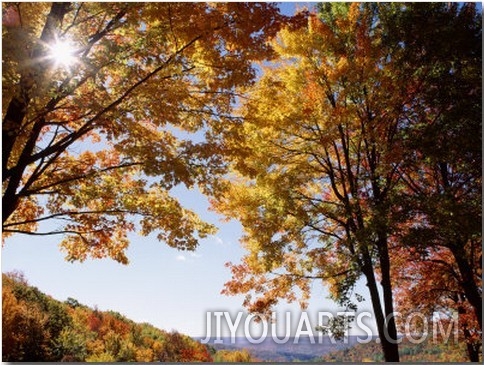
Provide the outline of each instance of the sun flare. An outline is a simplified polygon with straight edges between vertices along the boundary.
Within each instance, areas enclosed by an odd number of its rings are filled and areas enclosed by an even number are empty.
[[[50,56],[54,61],[57,66],[68,68],[73,65],[76,61],[76,50],[74,46],[68,41],[57,40],[50,48]]]

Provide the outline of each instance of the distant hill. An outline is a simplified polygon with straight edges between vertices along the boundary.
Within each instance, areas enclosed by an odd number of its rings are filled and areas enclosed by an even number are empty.
[[[200,343],[188,336],[175,332],[168,333],[147,323],[136,323],[120,314],[112,311],[100,311],[86,306],[71,298],[64,302],[56,300],[30,285],[20,273],[2,274],[2,360],[6,362],[27,361],[66,361],[119,362],[136,361],[140,362],[163,361],[175,362],[198,361],[213,361],[214,349]],[[244,359],[244,356],[231,356],[237,359]]]
[[[322,343],[311,344],[307,337],[300,338],[299,343],[294,343],[294,338],[289,339],[286,344],[277,344],[269,338],[258,344],[252,344],[245,338],[237,337],[233,345],[229,338],[222,338],[224,344],[215,344],[213,339],[208,343],[218,350],[245,350],[250,353],[253,361],[288,362],[384,362],[381,345],[374,340],[365,344],[359,344],[357,336],[349,336],[345,342],[339,341],[332,343],[329,338],[325,337]],[[400,347],[400,361],[405,362],[467,362],[465,343],[455,343],[451,341],[447,343],[434,343],[430,340],[417,344],[413,344],[403,337]]]
[[[434,343],[431,339],[415,345],[403,337],[402,342],[399,346],[400,362],[464,362],[469,361],[466,356],[465,343],[455,343],[451,341],[447,343]],[[318,362],[383,362],[384,360],[380,344],[373,341],[366,344],[357,344],[353,347],[331,352],[317,359]]]
[[[283,344],[277,344],[269,337],[259,344],[253,344],[243,337],[237,337],[234,344],[231,343],[230,337],[222,338],[223,344],[218,344],[214,343],[215,338],[210,340],[209,344],[218,350],[240,350],[245,349],[251,354],[253,359],[259,361],[284,362],[291,362],[296,361],[309,362],[318,361],[323,355],[333,351],[341,350],[349,348],[353,346],[357,343],[357,336],[349,336],[346,341],[331,341],[329,337],[325,336],[322,341],[318,341],[318,337],[315,337],[315,343],[311,344],[309,337],[301,337],[297,344],[294,338],[289,338],[287,342]]]

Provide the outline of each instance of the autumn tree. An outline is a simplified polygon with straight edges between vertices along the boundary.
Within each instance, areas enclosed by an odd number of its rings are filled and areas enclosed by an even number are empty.
[[[207,346],[200,343],[190,338],[175,331],[167,334],[163,340],[162,349],[160,353],[160,357],[155,360],[165,362],[212,362],[212,358]]]
[[[308,279],[321,279],[330,285],[332,297],[348,308],[355,308],[349,300],[355,283],[362,274],[366,278],[386,361],[398,361],[397,335],[393,314],[392,284],[390,279],[389,238],[393,230],[390,225],[392,192],[398,181],[396,169],[403,152],[398,147],[397,133],[401,120],[399,116],[409,91],[395,82],[391,72],[391,48],[382,44],[383,33],[374,16],[373,5],[328,5],[323,11],[323,17],[312,15],[307,28],[294,31],[286,28],[279,33],[276,48],[280,57],[274,67],[267,69],[255,88],[250,90],[243,111],[244,123],[235,126],[232,134],[226,133],[234,148],[233,159],[236,172],[243,176],[231,180],[218,206],[220,211],[241,221],[245,229],[243,241],[249,252],[242,264],[232,266],[233,280],[227,284],[225,291],[232,294],[256,292],[263,297],[252,299],[249,293],[246,303],[254,311],[264,312],[283,297],[295,300],[294,285],[302,290],[304,300],[309,291]],[[382,286],[382,302],[377,280],[379,276]],[[400,93],[389,94],[389,90],[399,89]]]
[[[398,18],[390,15],[385,19],[388,25],[390,38],[399,38],[402,46],[399,55],[401,68],[406,70],[405,74],[420,74],[417,96],[406,112],[407,128],[404,148],[409,151],[399,169],[404,186],[396,203],[400,205],[402,221],[399,225],[399,242],[403,247],[397,248],[394,257],[399,267],[396,278],[401,284],[396,296],[403,305],[401,311],[408,311],[411,307],[433,309],[441,312],[452,311],[458,313],[460,330],[466,340],[469,358],[473,361],[479,361],[482,330],[482,173],[481,126],[482,110],[481,68],[482,56],[482,17],[474,4],[410,4]],[[400,262],[403,257],[408,258],[405,263]]]
[[[237,363],[246,362],[250,362],[252,361],[252,357],[250,353],[245,349],[241,350],[218,350],[215,354],[214,362],[239,362]]]
[[[431,122],[455,106],[447,101],[465,97],[465,92],[478,94],[474,68],[458,72],[469,82],[459,90],[459,76],[454,77],[452,69],[441,67],[447,62],[457,62],[458,54],[449,61],[450,44],[439,51],[439,45],[445,44],[456,22],[471,32],[477,30],[472,12],[451,10],[447,15],[447,26],[433,6],[420,5],[420,13],[400,4],[326,4],[321,4],[319,14],[311,16],[307,28],[295,30],[286,28],[279,33],[275,46],[279,57],[273,65],[264,69],[264,74],[255,86],[247,91],[247,100],[241,111],[241,123],[227,123],[224,142],[234,169],[214,206],[229,217],[240,220],[245,232],[242,242],[248,251],[241,264],[230,264],[233,276],[223,292],[230,294],[246,294],[245,305],[253,312],[264,314],[282,298],[304,302],[309,294],[308,280],[321,279],[330,286],[332,297],[348,308],[356,308],[350,300],[355,281],[363,275],[366,280],[386,361],[398,361],[397,331],[394,319],[393,294],[397,278],[391,276],[391,249],[408,245],[401,235],[402,224],[414,228],[425,221],[414,204],[416,200],[402,198],[409,189],[408,182],[413,174],[418,177],[422,167],[427,170],[429,161],[415,144],[421,140],[423,128],[433,151],[433,165],[446,155],[430,136],[437,126]],[[462,127],[460,137],[470,131],[479,137],[474,113],[478,104],[472,103],[472,108],[455,132]],[[437,141],[446,140],[446,146],[459,139],[451,131],[453,112],[446,114],[444,122],[449,128],[437,134]],[[427,29],[416,42],[436,43],[431,53],[424,47],[414,48],[413,38],[421,27]],[[468,186],[474,192],[481,178],[475,175]],[[478,153],[468,158],[475,174]],[[436,220],[433,224],[443,231],[450,226]],[[421,201],[430,203],[435,195],[422,196]],[[424,247],[433,243],[419,240],[412,237]],[[444,85],[450,82],[456,87],[445,90]],[[418,13],[420,18],[411,19]],[[478,221],[474,216],[472,225]],[[424,186],[430,182],[422,180]]]
[[[79,362],[84,361],[87,355],[87,340],[83,332],[75,328],[65,328],[59,335],[55,342],[54,350],[58,355],[60,361],[65,362]]]
[[[262,3],[82,3],[3,3],[2,52],[3,75],[2,218],[4,237],[17,233],[33,235],[63,235],[62,246],[69,260],[83,260],[89,257],[110,257],[122,263],[128,262],[124,252],[128,244],[127,233],[137,228],[143,236],[158,231],[158,238],[179,249],[194,249],[199,238],[214,232],[214,227],[204,222],[193,212],[184,208],[170,193],[172,188],[182,184],[188,188],[197,187],[207,193],[211,188],[210,177],[218,172],[221,166],[212,142],[203,135],[216,125],[221,117],[229,114],[236,95],[233,88],[249,83],[255,75],[251,62],[269,57],[272,53],[265,41],[274,34],[282,18],[274,4]]]
[[[435,4],[427,6],[412,3],[399,18],[389,17],[390,37],[398,37],[404,46],[399,54],[401,67],[419,75],[418,95],[406,112],[408,127],[406,132],[405,149],[412,152],[407,154],[399,171],[407,189],[401,191],[400,203],[402,207],[403,223],[401,227],[402,242],[423,254],[429,249],[450,252],[452,260],[451,265],[456,265],[457,282],[461,288],[465,299],[472,306],[478,326],[482,332],[482,283],[480,271],[482,264],[481,230],[482,214],[482,141],[481,130],[482,106],[481,69],[482,55],[481,15],[474,4]],[[419,218],[415,225],[415,217]]]
[[[50,359],[49,348],[48,346],[50,339],[49,333],[43,329],[47,322],[47,316],[34,306],[29,307],[23,302],[19,302],[8,287],[2,290],[2,319],[2,353],[3,361],[38,361],[45,359]]]
[[[410,331],[420,332],[423,336],[426,331],[436,329],[429,337],[427,341],[431,342],[435,339],[444,342],[455,339],[455,334],[457,330],[458,339],[466,344],[467,356],[470,361],[479,362],[479,356],[482,343],[481,332],[471,304],[466,298],[465,292],[460,284],[461,280],[458,267],[449,249],[441,246],[430,247],[424,251],[415,247],[411,248],[400,246],[392,251],[393,276],[399,284],[395,290],[396,305],[399,315],[401,332]],[[419,319],[415,324],[415,328],[405,328],[412,324],[405,319],[411,318],[417,312]],[[423,319],[432,324],[425,328],[422,323]]]
[[[2,357],[3,361],[55,361],[60,360],[53,346],[55,340],[63,329],[70,324],[69,318],[61,305],[42,293],[36,288],[28,286],[23,276],[18,273],[10,273],[7,275],[2,273]]]

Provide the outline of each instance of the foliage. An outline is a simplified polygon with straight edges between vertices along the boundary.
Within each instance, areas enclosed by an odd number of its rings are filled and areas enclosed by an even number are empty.
[[[237,177],[229,180],[216,206],[221,212],[242,222],[245,230],[244,243],[249,252],[241,265],[232,265],[233,280],[227,283],[225,292],[231,294],[247,293],[246,303],[253,312],[266,312],[281,298],[295,301],[294,287],[298,287],[303,294],[300,300],[303,305],[309,294],[308,280],[321,279],[329,286],[332,297],[349,310],[355,310],[355,304],[350,300],[355,282],[362,274],[367,279],[380,334],[386,329],[392,338],[397,335],[392,319],[385,323],[384,317],[393,312],[388,249],[391,213],[391,194],[396,185],[396,168],[401,158],[396,132],[402,122],[400,118],[401,106],[411,94],[405,90],[389,97],[388,91],[401,87],[393,77],[394,69],[389,45],[383,44],[384,29],[378,26],[372,7],[353,4],[334,12],[329,8],[331,22],[312,14],[307,26],[298,29],[284,28],[273,45],[279,57],[273,67],[268,67],[257,84],[248,91],[248,99],[241,111],[245,122],[234,126],[225,138]],[[384,304],[380,298],[374,273],[378,267],[381,277]],[[388,361],[398,360],[398,351],[388,349]],[[252,292],[260,295],[252,299]]]
[[[4,237],[16,233],[64,236],[61,245],[69,260],[109,257],[126,264],[127,233],[136,229],[144,236],[157,231],[158,239],[180,249],[195,249],[198,239],[214,232],[214,226],[204,222],[193,212],[184,208],[170,193],[173,187],[182,184],[188,188],[197,187],[206,192],[210,189],[212,179],[223,167],[210,140],[203,135],[217,125],[221,117],[229,114],[236,96],[233,88],[250,83],[255,75],[251,62],[272,56],[266,40],[274,34],[283,18],[274,4],[266,3],[80,3],[2,3],[4,16],[2,30],[3,98],[2,151],[3,201],[2,218]],[[70,62],[54,57],[52,50],[59,42],[70,43],[73,47],[64,51]],[[42,222],[54,220],[61,225],[57,228],[38,226]]]
[[[402,58],[401,66],[419,77],[417,97],[406,111],[407,129],[402,144],[408,152],[399,171],[403,184],[395,203],[400,206],[398,230],[398,240],[402,247],[395,247],[391,257],[395,265],[394,278],[399,284],[396,290],[398,310],[407,314],[417,310],[431,317],[434,310],[444,315],[458,314],[460,334],[467,344],[469,359],[478,362],[482,344],[482,204],[481,143],[482,93],[481,84],[482,18],[474,4],[434,4],[427,6],[411,3],[399,17],[388,16],[389,37],[399,37],[404,47],[394,56]]]
[[[245,349],[241,349],[243,350],[221,350],[217,351],[214,357],[214,362],[250,362],[252,361],[252,357],[250,353]]]
[[[405,318],[416,312],[430,322],[437,315],[445,328],[454,324],[458,327],[460,341],[466,344],[469,359],[473,361],[479,361],[482,345],[482,338],[478,323],[472,306],[467,299],[460,282],[459,270],[449,250],[445,248],[426,249],[425,255],[415,249],[395,249],[394,268],[396,277],[399,284],[395,291],[395,295],[398,311]],[[414,326],[405,326],[409,324],[401,323],[400,332],[405,333],[412,331],[422,331],[421,322],[417,322]],[[479,267],[479,263],[475,262],[475,267]]]
[[[13,272],[11,276],[3,276],[3,290],[2,295],[4,299],[2,311],[4,317],[3,328],[3,352],[7,358],[22,358],[26,361],[34,361],[39,358],[44,358],[50,361],[56,361],[60,359],[54,348],[53,344],[64,328],[70,324],[70,318],[65,307],[41,292],[37,288],[28,286],[24,277],[18,273]]]
[[[409,340],[403,339],[399,349],[401,362],[465,362],[466,358],[463,356],[464,348],[463,343],[456,343],[452,341],[445,343],[437,343],[427,340],[418,344],[411,343]],[[357,344],[347,349],[331,352],[318,359],[318,362],[353,362],[357,363],[366,362],[384,362],[379,343],[372,341],[364,344]]]
[[[103,312],[80,304],[72,298],[62,303],[47,296],[34,287],[28,285],[24,277],[14,273],[2,275],[2,345],[3,361],[13,362],[20,361],[127,362],[131,361],[146,362],[158,361],[179,362],[212,362],[212,356],[207,346],[203,345],[187,336],[174,332],[170,333],[156,328],[149,324],[138,324],[115,312],[109,311]],[[74,307],[71,303],[78,303]]]
[[[37,359],[50,359],[49,347],[50,337],[50,333],[43,330],[48,318],[40,311],[38,306],[28,307],[25,302],[19,302],[10,288],[5,288],[2,292],[2,311],[3,315],[2,338],[2,345],[3,361],[15,361],[20,358],[26,361],[34,361]]]
[[[214,227],[183,207],[170,193],[179,184],[213,196],[213,209],[241,222],[244,228],[242,243],[248,252],[240,264],[228,263],[233,275],[223,293],[245,295],[244,306],[263,317],[282,299],[306,305],[312,280],[321,281],[330,288],[331,297],[348,310],[356,310],[354,287],[360,276],[366,279],[379,333],[396,337],[396,322],[384,319],[396,309],[408,314],[418,310],[431,318],[435,310],[443,316],[456,313],[470,359],[478,361],[482,334],[482,133],[482,16],[474,4],[323,3],[313,15],[301,14],[291,19],[280,16],[274,4],[261,3],[3,3],[3,233],[63,234],[62,246],[69,260],[108,256],[126,264],[127,233],[137,230],[144,235],[155,233],[171,247],[194,250],[200,238],[214,232]],[[6,358],[99,361],[161,361],[210,360],[210,351],[178,333],[166,334],[147,325],[139,327],[117,314],[92,310],[71,299],[61,305],[30,286],[18,275],[9,275],[3,293]],[[52,57],[53,44],[60,40],[70,42],[76,47],[69,62]],[[382,337],[383,359],[397,362],[398,349]],[[52,220],[64,223],[59,230],[42,231],[42,222]],[[260,61],[261,76],[257,79],[253,61]],[[241,354],[222,354],[218,357],[246,359]],[[401,356],[412,355],[414,350],[404,350]]]
[[[307,26],[298,28],[284,27],[273,42],[278,58],[263,69],[264,73],[254,86],[245,89],[247,97],[239,111],[244,122],[227,122],[222,142],[232,168],[214,202],[215,208],[230,218],[238,219],[245,229],[242,243],[248,252],[240,264],[228,263],[233,275],[223,292],[232,295],[245,294],[245,304],[251,312],[266,315],[279,300],[299,300],[303,308],[309,295],[309,280],[322,280],[330,289],[331,297],[350,310],[356,307],[351,301],[355,281],[363,275],[367,282],[386,361],[398,361],[398,349],[386,341],[386,330],[396,339],[395,322],[384,318],[393,314],[394,290],[402,290],[397,270],[411,271],[417,256],[404,256],[409,260],[397,262],[401,252],[413,248],[426,258],[447,248],[452,252],[448,267],[457,266],[458,276],[456,283],[477,316],[473,331],[479,335],[476,323],[482,328],[482,295],[478,265],[482,258],[479,247],[481,212],[481,134],[480,17],[474,5],[438,4],[324,4],[320,5],[320,13],[310,15]],[[440,282],[426,281],[420,270],[409,278],[438,291]],[[413,309],[420,303],[417,297],[411,296]],[[459,37],[452,36],[458,28]]]

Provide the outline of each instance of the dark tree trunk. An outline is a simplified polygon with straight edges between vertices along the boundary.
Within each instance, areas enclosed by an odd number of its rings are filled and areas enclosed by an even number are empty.
[[[466,344],[467,348],[467,352],[469,357],[469,361],[472,362],[479,362],[479,352],[480,354],[479,347],[474,343],[469,343],[469,342]]]
[[[387,329],[388,333],[387,334],[391,342],[397,343],[397,333],[394,315],[393,296],[390,272],[390,259],[388,249],[387,235],[383,233],[380,236],[378,244],[381,275],[381,283],[383,291],[383,296]],[[398,354],[398,348],[397,350],[397,356]]]
[[[375,315],[379,337],[384,356],[385,362],[399,362],[399,358],[398,345],[397,341],[392,339],[389,335],[391,331],[389,329],[382,306],[372,263],[370,255],[366,248],[363,255],[364,264],[362,270],[367,280],[367,285],[369,289],[372,305]],[[394,320],[392,325],[395,325]],[[396,336],[396,329],[395,331],[395,338]]]
[[[471,339],[471,335],[467,326],[464,326],[462,330],[463,330],[464,338],[466,342],[466,346],[467,352],[469,359],[470,362],[479,362],[479,358],[481,343],[477,343]],[[458,312],[459,316],[460,316],[466,313],[465,309],[462,305],[458,305]],[[461,301],[460,297],[458,301]]]
[[[474,272],[465,252],[463,243],[457,243],[456,245],[452,245],[449,247],[456,261],[461,278],[461,286],[467,300],[473,307],[479,326],[482,332],[482,297],[479,291],[479,289],[474,279]]]

